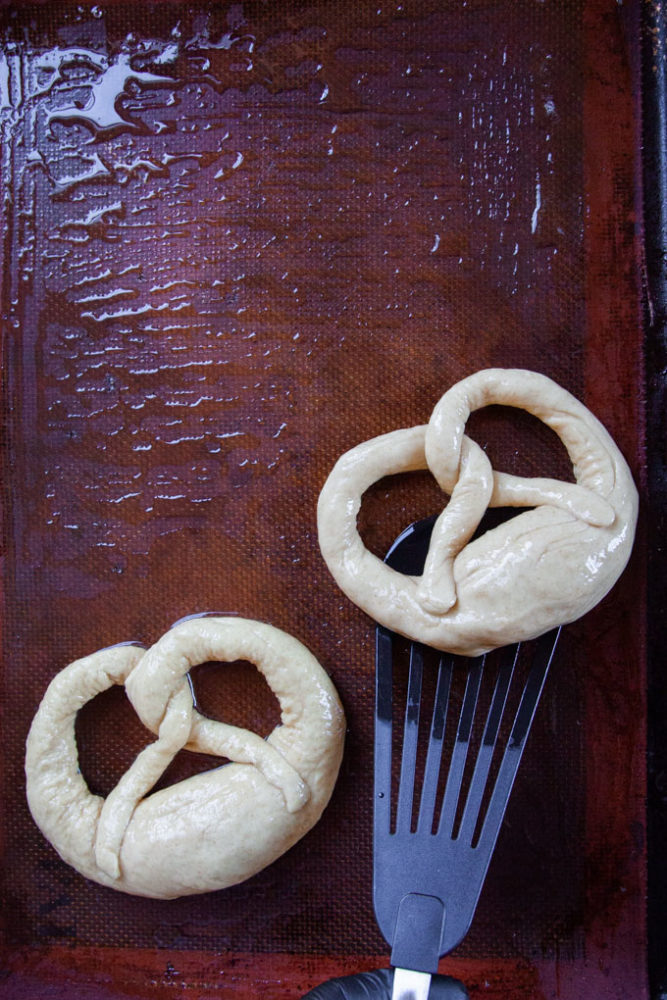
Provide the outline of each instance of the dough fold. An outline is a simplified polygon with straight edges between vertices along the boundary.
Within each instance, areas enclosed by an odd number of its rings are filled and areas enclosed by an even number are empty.
[[[435,406],[428,424],[389,432],[352,448],[338,460],[322,489],[318,504],[318,530],[321,552],[334,579],[350,599],[380,623],[409,638],[458,654],[476,656],[499,646],[531,638],[582,616],[603,598],[624,570],[633,544],[638,508],[637,492],[627,464],[607,430],[581,402],[545,375],[518,369],[485,369],[464,379],[447,391]],[[389,567],[365,548],[356,526],[363,493],[381,477],[428,468],[450,500],[436,520],[423,575],[406,576]],[[553,429],[563,442],[573,465],[575,482],[513,476],[493,470],[486,454],[464,431],[470,413],[492,403],[525,409]],[[532,507],[471,541],[488,507]]]
[[[236,617],[194,617],[176,625],[148,650],[134,645],[111,646],[71,663],[53,679],[35,716],[27,739],[25,768],[28,803],[35,822],[63,859],[88,878],[131,894],[163,899],[220,889],[249,878],[283,854],[318,821],[333,791],[343,752],[345,719],[335,688],[319,663],[298,640],[267,624]],[[113,685],[122,683],[141,721],[158,737],[141,752],[106,799],[91,793],[79,769],[75,732],[76,713],[88,700]],[[265,741],[252,732],[204,717],[195,708],[186,674],[195,664],[211,661],[249,660],[262,672],[281,705],[281,721]],[[181,747],[230,759],[229,763],[155,792],[150,791]]]

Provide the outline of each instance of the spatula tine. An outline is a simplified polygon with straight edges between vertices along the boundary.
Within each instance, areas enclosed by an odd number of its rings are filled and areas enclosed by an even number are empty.
[[[411,643],[408,686],[403,733],[403,742],[396,822],[396,829],[410,831],[412,824],[413,805],[418,743],[420,710],[423,669],[423,655],[421,647],[415,643]]]
[[[541,637],[538,642],[514,720],[510,736],[506,746],[490,799],[478,843],[479,848],[490,853],[495,843],[511,792],[539,700],[560,634],[560,627]]]
[[[438,830],[439,835],[452,836],[458,803],[460,796],[478,699],[484,670],[485,656],[473,662],[468,673],[455,742],[451,758]]]
[[[376,688],[374,758],[374,787],[375,791],[374,818],[376,836],[389,834],[391,819],[392,740],[393,664],[393,635],[388,629],[378,626],[376,641]]]
[[[453,670],[453,662],[451,657],[442,656],[439,661],[438,674],[423,782],[418,824],[418,830],[432,830],[442,761],[442,753]]]
[[[492,698],[467,797],[457,836],[468,843],[472,842],[477,824],[495,749],[519,652],[519,646],[505,648],[502,660],[499,666]]]

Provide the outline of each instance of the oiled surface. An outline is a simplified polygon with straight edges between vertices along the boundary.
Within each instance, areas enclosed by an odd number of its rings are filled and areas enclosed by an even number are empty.
[[[326,572],[317,544],[315,510],[321,485],[340,453],[390,428],[424,424],[446,387],[481,367],[516,366],[546,373],[583,400],[609,428],[636,476],[641,468],[639,329],[634,263],[632,91],[621,20],[629,8],[602,1],[324,3],[1,6],[4,355],[7,401],[4,705],[4,875],[13,918],[7,932],[12,948],[65,945],[359,956],[384,953],[371,905],[372,623],[343,596]],[[28,816],[22,774],[25,735],[47,682],[66,662],[127,638],[149,643],[185,614],[228,610],[270,622],[302,640],[331,674],[347,712],[349,733],[341,780],[322,822],[292,852],[240,889],[168,904],[129,899],[88,883],[59,862]],[[543,702],[480,909],[459,954],[466,960],[502,959],[499,992],[536,980],[535,963],[590,962],[633,995],[642,973],[641,774],[642,721],[641,566],[636,562],[628,581],[563,638],[561,658]],[[95,791],[108,792],[147,737],[120,691],[112,691],[85,710],[79,722],[81,765]],[[547,428],[499,411],[473,417],[468,430],[505,472],[568,478],[568,460]],[[366,498],[359,523],[367,546],[380,556],[407,522],[442,509],[442,493],[425,473],[418,482],[379,483]],[[251,667],[234,664],[221,696],[213,666],[196,671],[203,710],[267,735],[276,723],[275,705]],[[168,779],[190,774],[192,764],[178,759]]]

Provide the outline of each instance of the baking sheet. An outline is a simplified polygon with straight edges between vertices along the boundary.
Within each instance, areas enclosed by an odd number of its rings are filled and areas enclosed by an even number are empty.
[[[4,988],[7,996],[108,996],[210,995],[298,997],[326,976],[387,963],[387,951],[370,904],[373,624],[338,591],[320,559],[315,526],[316,496],[334,461],[348,447],[385,430],[424,422],[446,387],[478,368],[502,364],[541,370],[584,399],[609,428],[643,484],[641,313],[638,284],[636,3],[457,2],[440,3],[140,4],[2,6],[3,312],[6,407],[3,713],[3,874],[8,913]],[[60,862],[33,825],[24,802],[23,745],[30,720],[49,679],[70,660],[116,641],[152,642],[183,614],[226,609],[270,622],[301,638],[329,671],[344,701],[349,730],[341,779],[322,823],[286,856],[250,882],[225,892],[166,903],[134,899],[88,883]],[[567,628],[471,933],[442,967],[467,982],[473,996],[639,998],[645,990],[643,537],[613,594],[583,621]],[[145,738],[119,690],[88,705],[79,722],[82,770],[95,791],[108,792]],[[568,477],[562,450],[538,422],[489,410],[470,423],[498,469]],[[404,525],[444,504],[428,475],[379,483],[365,499],[360,522],[368,546],[380,555]],[[275,707],[250,668],[224,672],[204,665],[195,678],[209,713],[269,732]],[[182,754],[166,781],[211,764]]]

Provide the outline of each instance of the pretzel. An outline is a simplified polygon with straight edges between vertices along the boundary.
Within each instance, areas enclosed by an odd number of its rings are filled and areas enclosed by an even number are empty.
[[[634,537],[638,504],[637,493],[628,466],[606,429],[575,397],[544,375],[517,369],[487,369],[467,377],[447,391],[434,408],[429,423],[384,434],[351,449],[337,461],[321,492],[318,504],[319,544],[331,574],[348,597],[378,622],[407,637],[453,653],[474,656],[508,643],[531,638],[583,615],[604,597],[627,564]],[[422,576],[407,576],[391,568],[366,549],[356,526],[363,492],[381,477],[428,468],[450,500],[436,521]],[[492,403],[525,409],[554,430],[564,444],[574,468],[575,484],[540,478],[529,479],[495,471],[483,450],[464,433],[469,413]],[[471,540],[488,506],[534,507]]]
[[[33,721],[26,745],[27,802],[38,826],[65,861],[91,880],[136,895],[165,899],[223,888],[251,877],[286,851],[318,821],[331,795],[341,762],[344,734],[344,716],[336,691],[320,664],[298,640],[269,625],[236,617],[207,617],[181,621],[148,650],[130,643],[109,647],[71,663],[51,681]],[[158,738],[143,749],[106,799],[91,793],[79,769],[75,732],[75,715],[90,699],[115,684],[122,684],[140,719]],[[252,732],[204,717],[195,708],[187,674],[194,665],[212,660],[229,661],[248,660],[260,669],[280,703],[281,721],[265,741]],[[227,758],[232,762],[148,794],[180,748]]]

